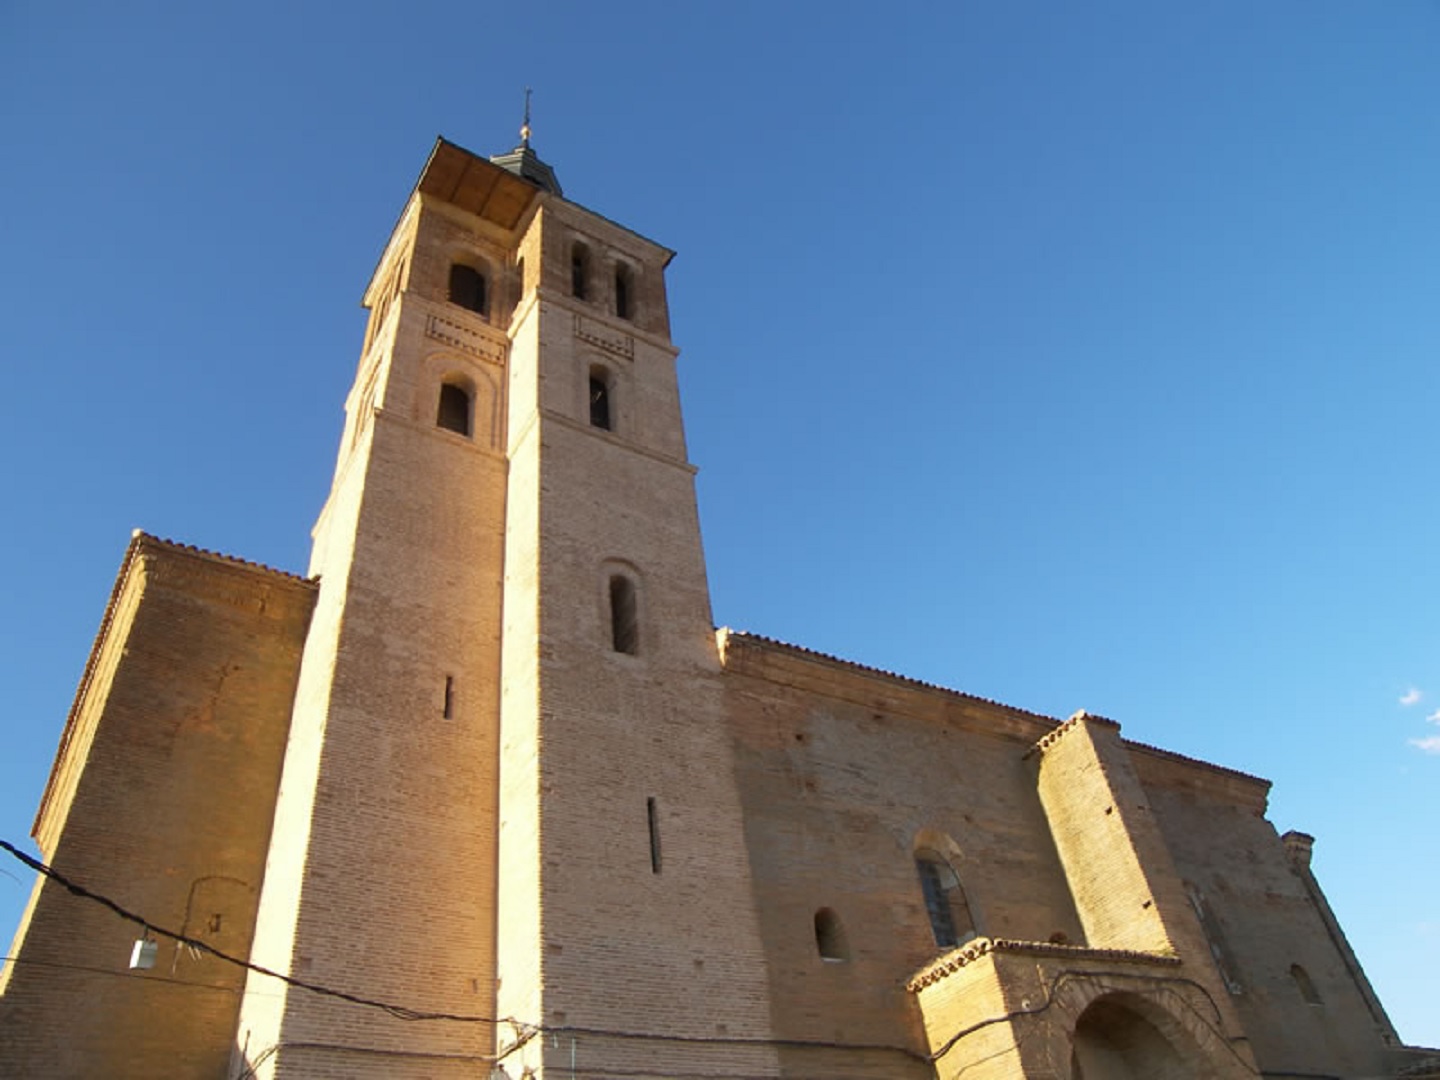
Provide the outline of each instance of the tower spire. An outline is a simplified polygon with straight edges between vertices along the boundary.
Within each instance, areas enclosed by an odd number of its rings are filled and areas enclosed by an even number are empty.
[[[531,111],[532,89],[526,86],[523,119],[519,130],[520,142],[508,153],[489,157],[491,162],[555,195],[564,195],[552,168],[540,159],[530,145],[531,133]]]

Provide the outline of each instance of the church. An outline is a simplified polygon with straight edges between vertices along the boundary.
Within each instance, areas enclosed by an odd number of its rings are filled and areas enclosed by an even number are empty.
[[[137,1078],[829,1078],[833,1080],[1440,1077],[1440,1056],[1401,1043],[1310,870],[1311,837],[1269,824],[1266,780],[1125,739],[1115,721],[1081,712],[1061,721],[766,638],[713,627],[666,300],[667,248],[569,200],[523,132],[514,151],[488,158],[439,139],[407,199],[363,299],[369,314],[332,481],[304,577],[137,532],[124,555],[34,822],[44,863],[0,979],[0,1076]]]

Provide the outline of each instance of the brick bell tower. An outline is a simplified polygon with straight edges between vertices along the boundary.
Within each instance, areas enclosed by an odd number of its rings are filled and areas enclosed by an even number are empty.
[[[254,974],[248,979],[236,1039],[237,1072],[262,1077],[336,1076],[433,1077],[640,1069],[754,1076],[776,1071],[767,1037],[769,1008],[702,556],[691,466],[686,457],[663,275],[672,252],[563,198],[555,173],[530,149],[528,123],[516,150],[487,160],[440,139],[407,202],[364,297],[370,316],[330,494],[315,529],[311,569],[321,583],[299,679],[251,957],[256,963],[308,982],[459,1019],[403,1019]]]

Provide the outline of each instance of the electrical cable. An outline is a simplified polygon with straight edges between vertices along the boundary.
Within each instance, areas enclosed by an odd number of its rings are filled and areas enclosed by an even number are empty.
[[[350,993],[290,976],[226,953],[202,941],[157,925],[123,907],[110,898],[79,885],[41,861],[30,856],[1,838],[0,847],[40,874],[77,896],[97,902],[122,918],[150,932],[170,939],[255,973],[274,978],[288,985],[320,995],[383,1011],[398,1019],[408,1021],[441,1020],[456,1022],[494,1024],[508,1023],[523,1031],[529,1026],[512,1019],[419,1010]]]
[[[23,957],[6,955],[0,957],[0,963],[10,963],[49,968],[122,978],[137,978],[134,973],[92,966],[31,959]],[[242,988],[219,986],[211,984],[171,978],[153,973],[145,976],[146,981],[201,990],[207,990],[238,995]]]
[[[1216,1038],[1243,1068],[1254,1075],[1263,1075],[1245,1061],[1223,1031],[1220,1010],[1209,990],[1196,980],[1181,976],[1159,976],[1134,973],[1116,973],[1094,972],[1067,968],[1057,972],[1048,987],[1046,1000],[1039,1007],[1017,1009],[1003,1015],[988,1018],[956,1033],[929,1057],[932,1062],[937,1062],[966,1037],[994,1024],[1042,1014],[1056,1004],[1061,984],[1072,980],[1101,979],[1125,979],[1166,984],[1182,984],[1196,988],[1205,996],[1219,1023],[1213,1023],[1182,995],[1177,997]]]
[[[430,1061],[477,1063],[494,1066],[499,1060],[492,1055],[462,1054],[417,1050],[407,1050],[294,1040],[283,1040],[269,1046],[262,1052],[239,1073],[235,1080],[253,1080],[263,1063],[283,1050],[307,1050],[341,1054],[364,1055],[398,1058],[417,1058]]]
[[[736,1046],[764,1046],[794,1049],[838,1049],[859,1051],[899,1053],[929,1064],[932,1057],[896,1044],[872,1043],[840,1043],[827,1040],[812,1040],[769,1037],[721,1036],[697,1036],[677,1034],[662,1034],[615,1030],[572,1025],[549,1025],[537,1028],[539,1032],[548,1035],[585,1035],[608,1038],[689,1044],[720,1044]]]
[[[419,1010],[346,992],[284,974],[224,952],[204,942],[156,925],[112,900],[81,885],[0,838],[0,847],[29,867],[76,896],[99,903],[123,919],[151,932],[239,967],[311,993],[377,1009],[404,1021],[437,1020],[456,1022],[512,1025],[518,1034],[515,1042],[488,1060],[498,1063],[540,1035],[588,1035],[594,1037],[658,1042],[897,1053],[932,1066],[970,1035],[994,1024],[1042,1014],[1055,1005],[1061,984],[1072,979],[1117,978],[1171,984],[1185,984],[1201,991],[1219,1021],[1222,1013],[1206,986],[1188,977],[1103,973],[1064,968],[1050,981],[1045,1002],[1037,1008],[1025,1008],[982,1020],[956,1033],[930,1055],[894,1044],[839,1043],[834,1041],[738,1036],[700,1036],[607,1029],[575,1025],[536,1025],[513,1019]],[[1184,996],[1179,998],[1243,1066],[1244,1060],[1223,1033],[1223,1024],[1210,1023]],[[626,1075],[612,1070],[599,1070],[599,1075]],[[26,962],[17,957],[5,957],[6,962]],[[75,965],[50,965],[100,971]],[[690,1074],[698,1079],[706,1074]]]
[[[354,994],[289,976],[224,952],[202,941],[160,926],[127,909],[110,898],[80,885],[41,861],[30,856],[1,838],[0,846],[26,865],[74,895],[99,903],[122,918],[150,932],[211,955],[220,960],[313,993],[380,1010],[402,1020],[428,1020],[511,1025],[517,1032],[517,1041],[499,1053],[495,1060],[502,1060],[539,1034],[580,1034],[618,1039],[693,1044],[770,1046],[898,1053],[929,1063],[930,1057],[909,1048],[890,1044],[849,1044],[829,1041],[735,1036],[694,1036],[560,1025],[548,1026],[527,1023],[511,1017],[494,1018],[471,1015],[424,1011]]]
[[[577,1065],[573,1071],[567,1066],[556,1069],[566,1077],[583,1077],[601,1080],[608,1078],[650,1078],[654,1080],[737,1080],[737,1072],[715,1073],[680,1071],[671,1068],[657,1069],[627,1069],[618,1067]],[[811,1076],[796,1073],[787,1069],[783,1074],[786,1080],[834,1080],[835,1072],[827,1072]]]

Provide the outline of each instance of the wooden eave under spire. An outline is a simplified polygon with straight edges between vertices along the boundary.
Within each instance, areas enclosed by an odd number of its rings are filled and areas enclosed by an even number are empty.
[[[416,192],[442,200],[508,230],[516,229],[539,192],[535,185],[441,137],[437,142],[416,184]]]

